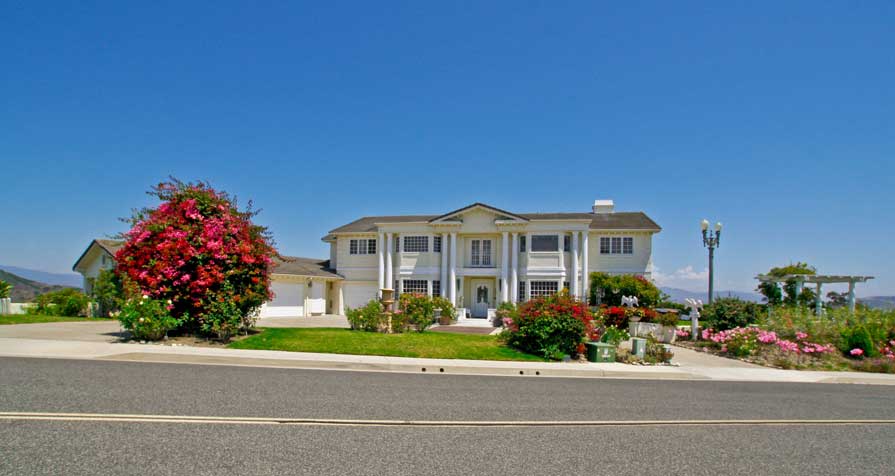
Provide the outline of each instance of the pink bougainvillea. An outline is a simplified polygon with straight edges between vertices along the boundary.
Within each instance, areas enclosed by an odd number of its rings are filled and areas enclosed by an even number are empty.
[[[157,185],[150,193],[162,201],[158,207],[138,211],[130,221],[132,228],[124,234],[126,242],[116,255],[118,273],[134,284],[139,292],[155,299],[171,300],[171,315],[185,319],[186,325],[219,333],[212,321],[223,319],[233,321],[246,316],[271,297],[269,289],[271,260],[277,254],[265,228],[252,223],[253,211],[239,211],[235,203],[225,192],[216,191],[205,183],[187,183],[174,180]]]

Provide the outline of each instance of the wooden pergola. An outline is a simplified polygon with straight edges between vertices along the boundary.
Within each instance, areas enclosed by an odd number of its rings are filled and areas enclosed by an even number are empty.
[[[822,303],[822,284],[843,284],[847,283],[849,285],[847,299],[849,310],[853,312],[855,309],[856,298],[855,297],[855,287],[856,283],[863,283],[875,277],[871,276],[829,275],[818,275],[790,274],[782,276],[759,275],[755,277],[761,282],[770,282],[775,283],[775,285],[792,281],[796,283],[796,293],[798,294],[805,284],[814,283],[816,286],[816,291],[815,306],[817,315],[821,315],[823,310]]]

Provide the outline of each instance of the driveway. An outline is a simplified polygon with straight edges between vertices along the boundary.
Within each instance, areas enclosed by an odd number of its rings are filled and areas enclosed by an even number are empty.
[[[117,342],[125,333],[117,320],[90,321],[85,319],[85,322],[64,322],[8,325],[0,326],[0,338],[9,338],[70,341],[105,342]]]
[[[324,315],[322,316],[296,317],[267,317],[259,319],[256,323],[256,327],[300,328],[318,328],[325,327],[348,328],[349,325],[346,317],[341,315]]]

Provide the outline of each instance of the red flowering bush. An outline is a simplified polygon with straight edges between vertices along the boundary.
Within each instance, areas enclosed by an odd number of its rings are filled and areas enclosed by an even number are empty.
[[[536,298],[520,305],[503,319],[506,328],[503,335],[508,344],[523,351],[544,356],[545,358],[560,359],[564,355],[573,356],[581,351],[583,342],[597,337],[594,326],[593,317],[588,307],[581,301],[570,297],[566,291],[551,296]]]
[[[271,297],[269,266],[276,252],[266,228],[252,223],[253,210],[240,211],[229,195],[213,189],[206,183],[186,183],[173,180],[157,185],[149,193],[163,202],[158,207],[137,211],[130,220],[132,227],[125,235],[126,242],[116,255],[118,274],[131,283],[138,293],[167,302],[171,316],[183,320],[184,330],[216,334],[220,338],[227,339],[241,327],[252,324],[252,317],[258,308]]]

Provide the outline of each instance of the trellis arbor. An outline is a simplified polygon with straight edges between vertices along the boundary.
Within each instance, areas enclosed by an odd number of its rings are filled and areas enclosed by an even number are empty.
[[[822,284],[842,284],[846,283],[849,285],[847,297],[849,310],[853,312],[855,309],[855,287],[856,283],[863,283],[875,277],[871,276],[828,275],[813,275],[791,274],[783,276],[758,275],[756,278],[761,282],[770,282],[776,285],[792,281],[796,283],[796,294],[800,291],[805,284],[815,283],[816,287],[816,296],[815,300],[816,314],[821,316],[822,310]]]

